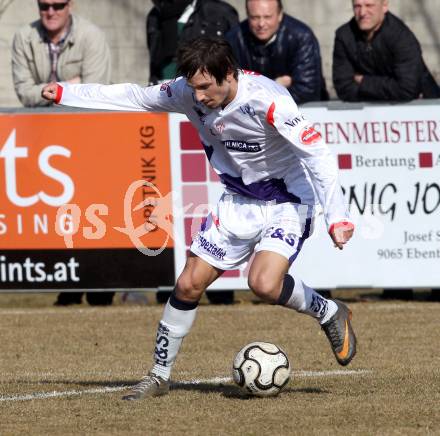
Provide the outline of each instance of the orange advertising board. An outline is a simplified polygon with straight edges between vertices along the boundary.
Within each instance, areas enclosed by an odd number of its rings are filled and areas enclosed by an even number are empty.
[[[165,197],[171,190],[168,114],[126,113],[52,113],[48,114],[0,114],[0,247],[5,250],[48,249],[95,249],[148,247],[152,249],[164,246],[172,247],[172,239],[162,230],[148,224],[154,209],[154,199],[159,197],[158,191]],[[147,224],[147,231],[140,230]]]

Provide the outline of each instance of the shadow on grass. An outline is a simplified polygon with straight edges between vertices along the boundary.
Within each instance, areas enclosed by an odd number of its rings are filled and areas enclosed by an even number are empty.
[[[171,386],[171,390],[175,390],[192,391],[206,393],[219,393],[228,398],[240,399],[247,400],[255,398],[255,397],[243,392],[238,386],[230,384],[202,383],[196,383],[192,384],[175,382]],[[296,394],[300,393],[307,394],[326,394],[330,392],[317,388],[290,388],[290,387],[283,390],[283,394]]]
[[[259,399],[259,397],[253,396],[246,393],[236,386],[227,386],[225,390],[221,394],[228,398],[247,400]],[[325,394],[330,392],[324,391],[318,388],[300,388],[296,389],[292,388],[285,388],[281,393],[281,395],[293,395],[301,393],[302,394]]]

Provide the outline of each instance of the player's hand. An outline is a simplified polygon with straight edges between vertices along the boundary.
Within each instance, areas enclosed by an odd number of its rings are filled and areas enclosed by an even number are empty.
[[[41,94],[43,98],[52,102],[56,100],[58,87],[59,85],[55,82],[53,82],[48,84],[42,89],[42,93]]]
[[[347,243],[351,238],[353,234],[354,230],[354,226],[351,222],[347,221],[340,221],[342,222],[335,223],[330,226],[329,231],[330,236],[334,242],[335,246],[341,250],[343,249],[343,245]]]

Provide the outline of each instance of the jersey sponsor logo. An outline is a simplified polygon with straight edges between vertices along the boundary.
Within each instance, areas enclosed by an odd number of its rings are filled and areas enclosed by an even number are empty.
[[[320,141],[321,137],[320,133],[316,131],[313,127],[310,126],[303,129],[302,130],[300,134],[300,142],[305,145],[312,145]]]
[[[300,115],[295,117],[287,120],[284,124],[293,128],[306,119],[305,118],[302,114]]]
[[[261,147],[260,147],[259,143],[249,143],[245,141],[231,140],[222,141],[223,144],[227,149],[242,152],[248,152],[253,153],[261,151]]]
[[[248,115],[252,117],[253,117],[256,115],[255,110],[253,107],[248,104],[247,104],[240,106],[240,110],[245,116],[246,114]]]
[[[226,254],[226,250],[223,249],[219,247],[215,244],[208,242],[203,236],[199,235],[198,242],[200,248],[201,248],[213,256],[221,260],[223,260],[223,259]]]

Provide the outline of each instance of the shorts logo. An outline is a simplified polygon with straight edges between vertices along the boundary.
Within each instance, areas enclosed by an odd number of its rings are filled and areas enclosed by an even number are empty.
[[[253,153],[261,151],[261,147],[260,147],[259,143],[249,143],[245,141],[229,140],[224,140],[226,141],[222,141],[223,145],[228,149],[241,152],[248,152]]]
[[[303,129],[300,134],[300,142],[305,145],[312,145],[321,140],[321,135],[314,128],[310,126]]]
[[[221,260],[223,260],[224,256],[226,255],[226,251],[219,247],[215,244],[209,243],[203,236],[199,235],[198,241],[199,245],[199,247],[203,249],[207,252],[211,254],[213,256]]]

